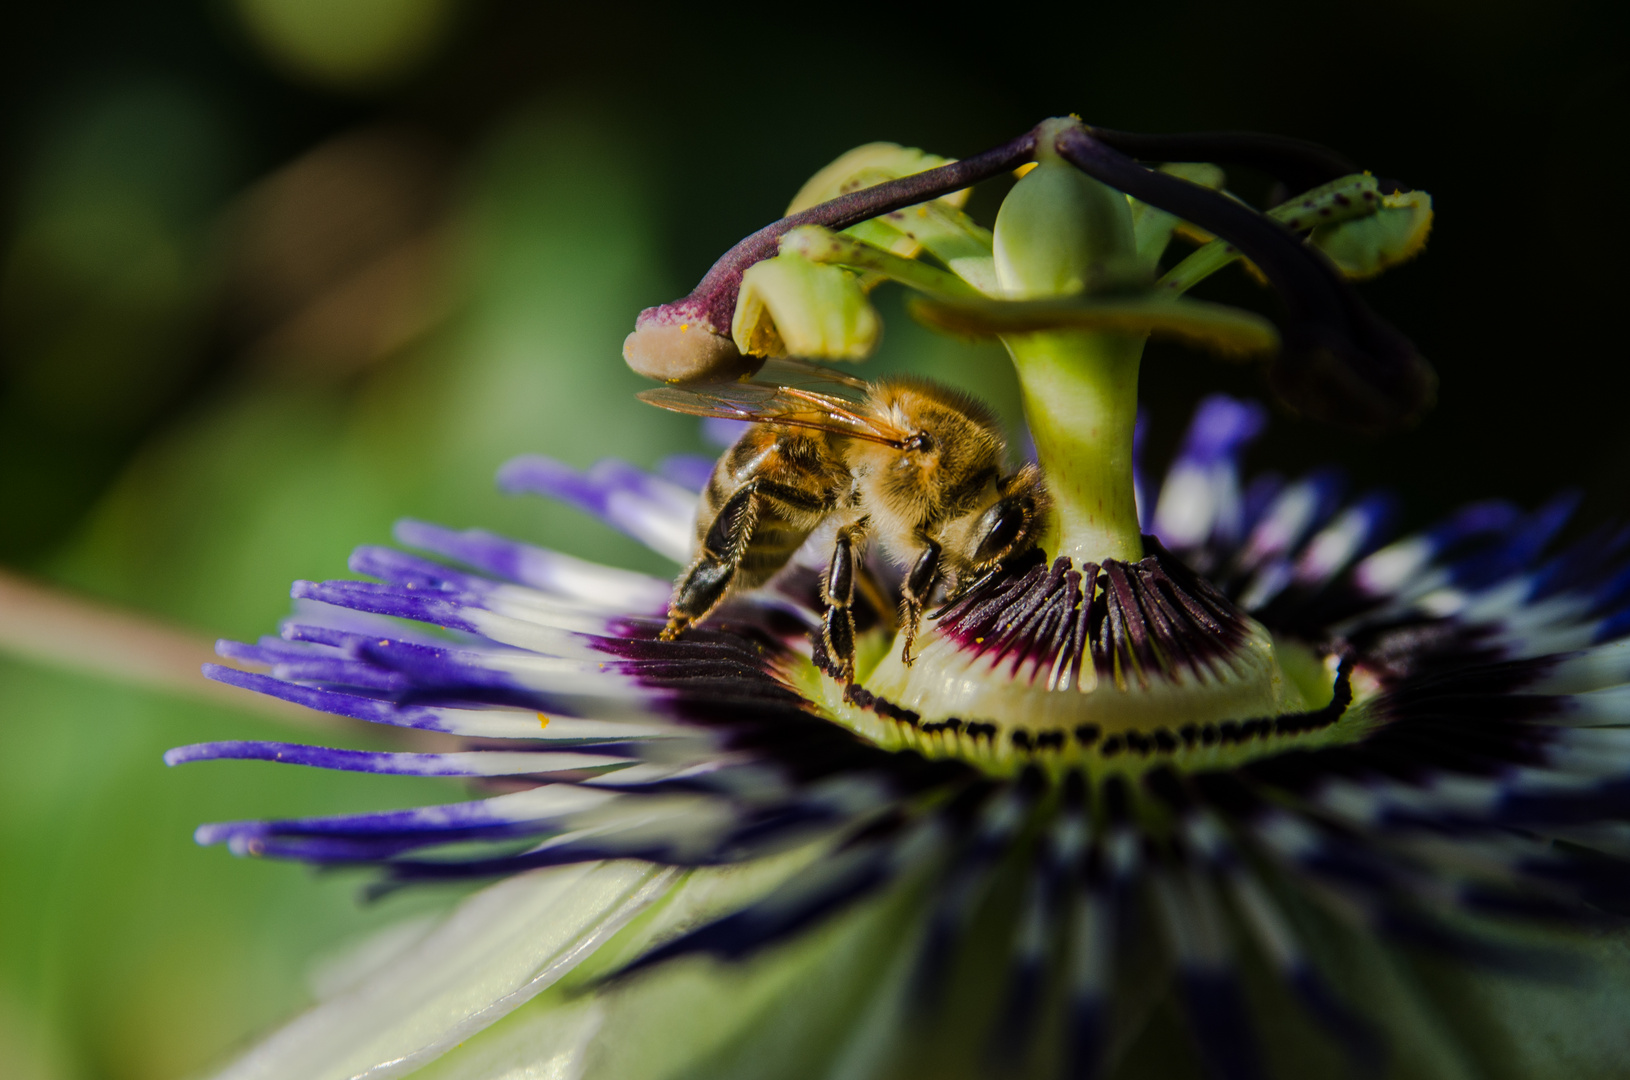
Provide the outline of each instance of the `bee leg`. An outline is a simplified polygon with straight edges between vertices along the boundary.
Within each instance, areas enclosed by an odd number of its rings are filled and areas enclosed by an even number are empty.
[[[838,532],[827,576],[823,584],[823,595],[826,605],[823,621],[823,643],[832,662],[837,665],[842,679],[846,685],[853,682],[855,671],[855,630],[851,608],[854,596],[856,567],[855,548],[859,535],[857,528],[849,527]]]
[[[662,640],[674,640],[688,627],[704,618],[724,597],[746,550],[758,516],[759,499],[755,484],[750,482],[738,490],[718,513],[703,540],[695,560],[676,586],[668,611],[669,619],[660,636]]]
[[[894,629],[897,621],[896,605],[890,602],[885,586],[880,583],[864,558],[857,557],[855,585],[858,593],[876,612],[883,622],[890,624],[889,629]]]
[[[901,657],[903,663],[909,668],[915,661],[912,651],[924,608],[940,578],[941,545],[930,539],[925,539],[926,547],[914,563],[902,586],[901,623],[904,639]]]

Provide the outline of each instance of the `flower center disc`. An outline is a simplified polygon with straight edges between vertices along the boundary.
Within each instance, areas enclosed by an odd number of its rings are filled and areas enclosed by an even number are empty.
[[[1334,655],[1320,657],[1304,646],[1283,643],[1150,539],[1152,555],[1134,564],[1113,560],[1076,569],[1066,557],[1049,564],[1039,555],[985,579],[928,621],[914,664],[903,663],[896,644],[847,690],[827,672],[816,696],[834,719],[881,746],[967,760],[1004,774],[1030,762],[1071,766],[1096,763],[1123,771],[1177,756],[1195,767],[1227,764],[1283,749],[1288,741],[1320,743],[1351,739],[1349,673]],[[816,666],[830,667],[818,648]]]

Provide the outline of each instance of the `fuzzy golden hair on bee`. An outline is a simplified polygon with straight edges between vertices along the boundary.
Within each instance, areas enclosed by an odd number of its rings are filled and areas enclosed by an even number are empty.
[[[918,415],[923,410],[939,410],[984,429],[1000,432],[1001,422],[995,411],[985,402],[964,390],[931,379],[910,375],[899,375],[885,378],[871,385],[871,396],[880,408],[899,410],[903,416]]]
[[[853,678],[854,624],[850,606],[866,566],[860,556],[869,541],[902,570],[902,657],[908,661],[923,611],[934,596],[959,589],[977,573],[1032,548],[1047,504],[1038,471],[1004,472],[1007,447],[998,415],[985,404],[960,390],[925,379],[895,376],[871,384],[812,364],[782,361],[760,373],[760,380],[646,391],[642,399],[677,411],[750,420],[754,423],[720,459],[701,497],[695,560],[676,583],[664,636],[672,638],[703,619],[732,592],[762,584],[777,572],[818,526],[835,524],[832,556],[823,587],[823,644],[846,678]]]

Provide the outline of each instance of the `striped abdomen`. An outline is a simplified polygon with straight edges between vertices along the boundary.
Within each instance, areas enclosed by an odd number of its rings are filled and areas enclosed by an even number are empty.
[[[737,563],[735,588],[750,588],[764,582],[784,565],[812,531],[830,514],[850,485],[849,473],[823,432],[759,424],[749,429],[720,459],[703,493],[697,524],[698,543],[702,545],[718,515],[745,486],[754,485],[756,519],[744,535],[744,546],[738,551],[713,553]]]

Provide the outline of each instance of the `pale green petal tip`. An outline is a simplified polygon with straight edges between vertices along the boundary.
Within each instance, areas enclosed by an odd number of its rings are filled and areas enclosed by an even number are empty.
[[[954,160],[889,142],[876,142],[857,147],[846,152],[812,176],[800,189],[786,209],[789,216],[853,191],[948,164]],[[954,207],[961,207],[970,192],[963,190],[941,197],[940,201]]]
[[[841,360],[861,360],[871,355],[881,338],[882,322],[856,275],[836,266],[815,263],[795,253],[784,253],[752,265],[743,276],[732,328],[732,338],[742,354],[773,357],[789,356]]]
[[[1378,181],[1369,173],[1347,175],[1294,197],[1268,211],[1269,217],[1295,232],[1309,232],[1308,242],[1322,251],[1348,279],[1371,278],[1418,255],[1424,248],[1433,220],[1432,197],[1422,190],[1382,195]],[[1165,274],[1158,283],[1161,290],[1179,295],[1241,257],[1237,250],[1221,240],[1210,240]],[[1255,267],[1246,261],[1245,268],[1258,277]],[[1146,241],[1140,233],[1140,246]]]
[[[864,144],[850,150],[823,168],[806,182],[788,206],[787,215],[795,214],[848,193],[952,163],[952,159],[887,142]],[[883,219],[871,219],[853,226],[845,232],[903,258],[912,258],[920,251],[921,242]],[[942,196],[933,202],[940,208],[954,212],[966,202],[970,192],[965,189]]]
[[[1324,252],[1348,278],[1365,279],[1377,276],[1392,267],[1411,260],[1423,250],[1431,230],[1434,215],[1431,196],[1423,191],[1408,191],[1381,196],[1381,206],[1370,215],[1331,225],[1320,226],[1311,233],[1310,242]]]

